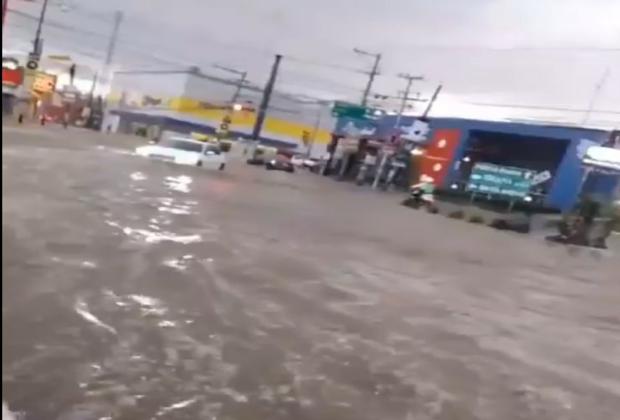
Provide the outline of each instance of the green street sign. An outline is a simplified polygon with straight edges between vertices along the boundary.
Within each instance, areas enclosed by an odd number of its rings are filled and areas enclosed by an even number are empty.
[[[345,117],[364,120],[368,119],[372,119],[376,118],[374,115],[374,110],[363,106],[340,101],[336,101],[332,108],[332,115],[335,117]]]
[[[473,193],[491,194],[515,198],[523,198],[528,195],[532,184],[535,171],[520,168],[504,166],[486,163],[477,163],[474,167],[468,182],[467,189]]]

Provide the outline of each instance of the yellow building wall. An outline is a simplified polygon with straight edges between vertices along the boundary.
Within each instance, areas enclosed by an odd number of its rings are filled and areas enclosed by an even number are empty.
[[[173,111],[195,118],[204,120],[211,123],[219,123],[228,112],[231,119],[231,129],[251,129],[255,123],[256,115],[254,112],[244,111],[239,111],[231,112],[226,110],[214,109],[205,109],[200,101],[185,97],[178,97],[167,100],[167,110]],[[263,127],[263,135],[267,137],[273,136],[279,139],[284,137],[289,139],[293,142],[301,142],[302,136],[304,131],[313,133],[314,127],[310,125],[274,117],[267,115]],[[328,144],[331,139],[331,134],[330,130],[320,129],[316,132],[315,144]],[[108,98],[108,103],[113,104],[118,104],[121,99],[121,95],[116,92],[111,92]]]

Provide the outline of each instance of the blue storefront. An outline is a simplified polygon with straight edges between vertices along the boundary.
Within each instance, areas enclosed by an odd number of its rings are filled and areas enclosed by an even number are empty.
[[[438,188],[447,190],[463,184],[469,176],[472,166],[477,162],[485,162],[549,172],[551,176],[542,187],[543,206],[558,210],[567,210],[573,207],[581,193],[603,196],[611,196],[619,181],[617,176],[607,175],[598,175],[591,177],[584,183],[584,171],[581,164],[581,157],[588,147],[594,145],[602,145],[608,142],[611,134],[609,131],[579,127],[547,125],[532,123],[487,121],[450,118],[432,118],[430,122],[430,130],[426,143],[427,151],[437,159],[434,163],[427,165],[428,171],[439,168],[437,174],[433,173]],[[394,134],[395,116],[387,116],[376,122],[376,136],[387,139]],[[401,122],[401,126],[408,126],[412,124],[414,117],[404,117]]]

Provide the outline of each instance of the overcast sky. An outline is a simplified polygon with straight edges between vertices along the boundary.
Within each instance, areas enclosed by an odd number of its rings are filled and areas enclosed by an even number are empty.
[[[473,105],[483,103],[586,109],[594,98],[594,109],[618,112],[593,114],[589,123],[620,126],[620,0],[384,0],[125,0],[50,0],[49,25],[45,27],[46,52],[67,52],[75,59],[96,67],[102,61],[115,10],[122,10],[124,14],[115,66],[126,68],[170,68],[196,64],[207,72],[218,74],[210,65],[219,63],[248,71],[251,81],[263,85],[275,53],[285,55],[278,83],[279,88],[320,97],[359,100],[366,77],[356,70],[369,70],[373,59],[352,53],[353,46],[382,54],[381,72],[372,91],[393,96],[405,85],[396,75],[401,72],[424,75],[427,80],[414,87],[427,97],[439,82],[445,86],[434,113],[484,117],[541,118],[575,122],[583,121],[584,113]],[[27,50],[34,31],[34,20],[22,15],[9,14],[3,45],[4,50]],[[35,15],[41,6],[21,0],[9,0],[11,8]]]

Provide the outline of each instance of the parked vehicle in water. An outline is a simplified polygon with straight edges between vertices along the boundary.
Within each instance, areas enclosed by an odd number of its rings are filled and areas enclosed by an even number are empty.
[[[304,163],[305,159],[306,158],[302,155],[293,155],[290,160],[292,165],[296,166],[297,167],[302,167]]]
[[[285,156],[279,155],[275,158],[270,160],[265,163],[266,170],[272,170],[283,171],[291,173],[295,172],[295,167],[289,158]]]
[[[290,160],[292,164],[296,167],[306,168],[311,170],[315,168],[319,165],[319,160],[315,158],[311,158],[304,155],[293,155]]]
[[[316,158],[305,158],[303,162],[302,166],[312,171],[314,171],[318,169],[320,165],[320,160]]]
[[[143,146],[136,148],[136,154],[156,160],[161,160],[183,165],[187,165],[221,170],[225,169],[226,163],[226,159],[225,155],[217,144],[207,143],[189,138],[179,137],[173,137],[162,140],[160,143]]]

